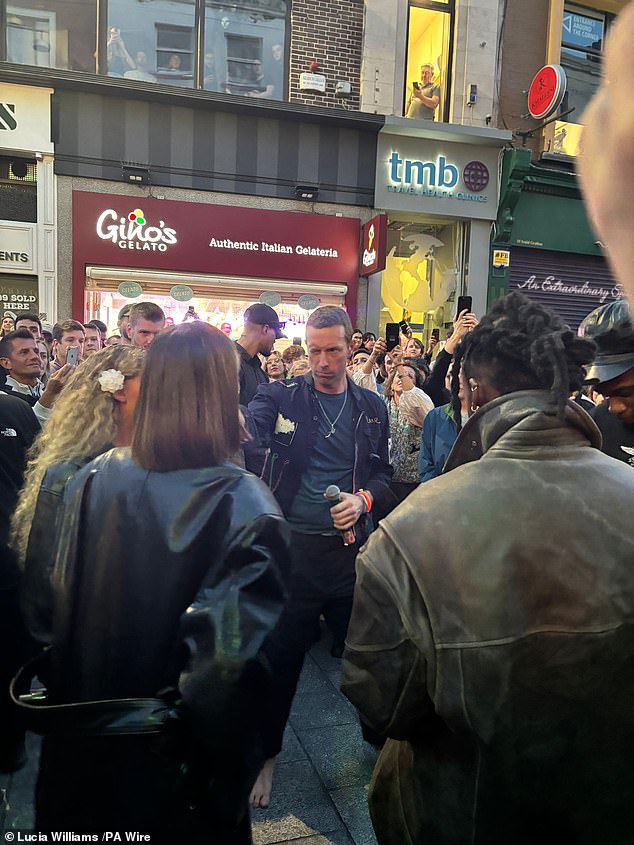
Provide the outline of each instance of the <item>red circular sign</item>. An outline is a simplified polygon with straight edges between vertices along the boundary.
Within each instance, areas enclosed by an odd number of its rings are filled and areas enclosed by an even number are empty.
[[[536,74],[531,84],[528,95],[528,109],[532,117],[539,120],[549,117],[559,108],[566,92],[567,80],[565,72],[560,65],[547,65]]]

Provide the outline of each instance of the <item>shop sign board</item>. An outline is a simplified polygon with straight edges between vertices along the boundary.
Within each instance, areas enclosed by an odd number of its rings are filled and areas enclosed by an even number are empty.
[[[32,153],[36,152],[53,153],[53,145],[51,139],[51,108],[50,101],[52,89],[0,83],[0,147],[11,151]]]
[[[510,266],[510,250],[495,249],[493,253],[493,266],[496,268],[504,268]]]
[[[530,115],[537,120],[547,119],[559,109],[567,90],[567,78],[566,73],[560,65],[547,65],[539,70],[532,81],[528,94],[528,107]]]
[[[279,293],[271,291],[265,291],[260,295],[259,300],[260,303],[265,304],[273,308],[277,306],[281,303],[282,299],[281,295]]]
[[[120,295],[126,298],[135,299],[142,295],[142,286],[135,282],[122,282],[118,287],[118,291]]]
[[[0,275],[0,307],[3,313],[8,310],[14,313],[25,310],[39,312],[38,299],[38,279],[34,276],[28,277],[6,276]]]
[[[320,300],[317,296],[310,294],[306,294],[298,297],[298,304],[302,309],[307,311],[311,311],[317,308],[320,304]]]
[[[327,81],[326,75],[314,73],[304,72],[300,74],[299,85],[301,91],[307,91],[317,93],[325,93]]]
[[[176,285],[171,288],[170,292],[170,296],[175,300],[181,302],[185,302],[189,301],[193,298],[194,294],[193,290],[189,286],[183,285]]]
[[[468,144],[457,142],[380,133],[378,138],[377,169],[375,189],[375,205],[388,210],[424,213],[461,218],[495,220],[497,213],[499,182],[498,174],[500,152],[498,147]]]
[[[374,217],[363,226],[362,233],[362,250],[359,274],[364,277],[381,271],[386,267],[387,221],[387,215],[383,214]]]
[[[35,224],[7,223],[0,223],[0,272],[34,273],[34,246]]]
[[[358,280],[359,220],[351,218],[240,207],[170,201],[147,198],[132,200],[127,196],[80,192],[73,192],[73,253],[75,270],[83,274],[85,265],[92,264],[182,272],[343,283],[356,286]]]
[[[562,26],[562,39],[565,44],[579,48],[593,48],[599,51],[602,47],[605,31],[605,21],[603,17],[599,18],[575,12],[564,12]]]

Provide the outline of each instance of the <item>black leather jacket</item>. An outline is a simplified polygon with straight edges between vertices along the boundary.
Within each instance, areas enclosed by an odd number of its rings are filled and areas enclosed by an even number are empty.
[[[160,473],[143,470],[132,460],[128,449],[114,449],[89,463],[69,482],[64,495],[64,509],[57,536],[52,598],[33,599],[32,606],[40,612],[48,599],[54,605],[51,658],[46,677],[51,703],[152,697],[169,688],[192,738],[211,760],[222,757],[221,749],[240,756],[236,741],[251,755],[258,738],[244,726],[245,711],[261,698],[267,679],[258,655],[263,640],[276,623],[285,599],[284,583],[288,560],[287,527],[272,496],[260,481],[234,465]],[[44,545],[39,559],[45,568],[50,558],[47,546],[54,538],[39,535]],[[39,560],[33,537],[28,551],[32,561]],[[263,761],[252,759],[248,764],[253,771]],[[39,616],[33,622],[39,634],[41,628]],[[38,579],[46,592],[46,578]]]

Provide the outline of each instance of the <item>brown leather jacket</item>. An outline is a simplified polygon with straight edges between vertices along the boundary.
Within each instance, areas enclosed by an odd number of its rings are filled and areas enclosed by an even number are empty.
[[[557,844],[562,845],[622,845],[633,841],[634,725],[634,474],[629,467],[599,452],[600,434],[585,411],[569,402],[564,422],[556,416],[545,392],[523,391],[498,398],[479,411],[464,427],[447,462],[452,471],[422,486],[380,524],[358,558],[355,600],[344,659],[343,690],[371,726],[389,738],[375,768],[369,801],[379,845]]]

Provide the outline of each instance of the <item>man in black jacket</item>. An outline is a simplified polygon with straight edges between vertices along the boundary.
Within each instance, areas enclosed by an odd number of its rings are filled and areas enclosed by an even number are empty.
[[[314,642],[321,612],[334,633],[333,656],[341,657],[351,611],[355,577],[355,558],[360,545],[366,540],[371,526],[369,512],[377,495],[388,488],[392,474],[388,453],[389,424],[385,405],[376,394],[358,387],[345,373],[352,335],[351,323],[344,310],[331,305],[316,309],[307,321],[306,337],[312,374],[291,380],[282,380],[261,386],[249,406],[261,443],[269,449],[262,476],[274,493],[292,529],[292,575],[289,600],[274,634],[270,637],[266,649],[278,681],[277,711],[270,716],[271,733],[268,754],[272,759],[279,751],[282,734],[306,652]],[[256,805],[267,806],[271,779],[252,800]],[[329,484],[340,488],[340,501],[334,505],[323,496]],[[354,529],[356,536],[344,544],[344,532]]]
[[[598,392],[604,396],[606,401],[592,410],[591,415],[601,432],[603,441],[602,451],[634,467],[634,329],[629,318],[622,315],[626,308],[618,309],[619,303],[610,303],[590,315],[597,322],[587,327],[586,334],[592,336],[597,345],[597,355],[587,374],[587,381],[594,384]]]
[[[271,353],[276,339],[285,338],[281,329],[279,317],[272,307],[262,303],[257,303],[247,308],[244,315],[244,327],[243,332],[236,346],[240,356],[240,405],[247,405],[254,397],[259,385],[268,382],[268,378],[261,365],[259,354],[268,357]]]

